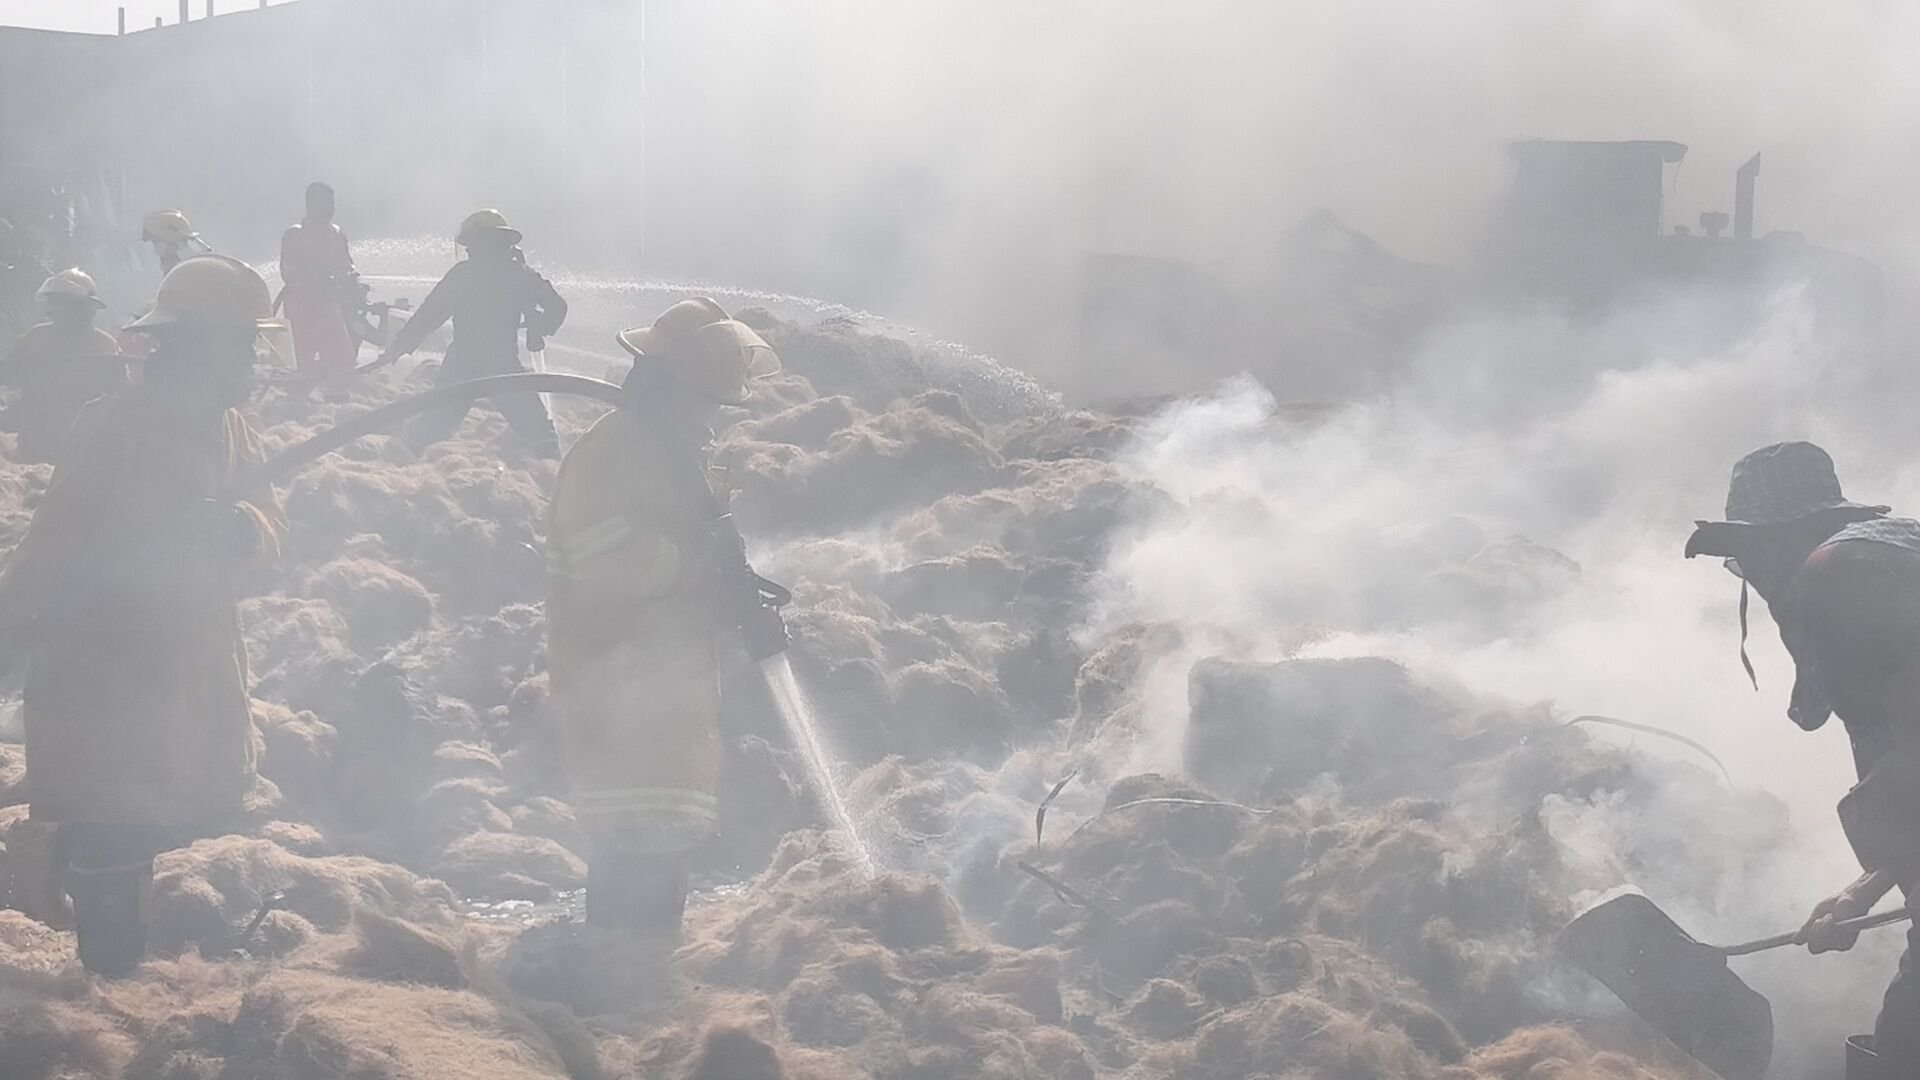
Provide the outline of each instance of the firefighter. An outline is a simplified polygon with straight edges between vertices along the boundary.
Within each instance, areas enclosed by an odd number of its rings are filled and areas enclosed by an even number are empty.
[[[1846,500],[1829,454],[1809,442],[1786,442],[1756,450],[1734,465],[1724,523],[1700,523],[1686,554],[1720,556],[1743,581],[1742,612],[1747,586],[1761,595],[1797,668],[1787,715],[1803,730],[1817,730],[1836,714],[1845,726],[1860,781],[1840,803],[1841,822],[1866,873],[1817,906],[1797,937],[1814,952],[1850,949],[1858,934],[1835,930],[1836,923],[1867,913],[1887,894],[1899,888],[1911,900],[1920,881],[1920,521],[1889,516],[1889,508]],[[1849,1080],[1920,1076],[1920,928],[1913,928],[1872,1036],[1856,1036],[1847,1047]]]
[[[188,256],[165,277],[152,310],[134,325],[156,343],[140,383],[87,405],[23,539],[0,572],[0,655],[26,657],[24,720],[30,821],[54,825],[53,864],[61,879],[52,888],[15,885],[17,893],[64,891],[71,898],[80,959],[89,972],[118,977],[135,967],[146,947],[145,903],[156,853],[220,830],[239,811],[254,779],[254,751],[246,659],[235,608],[244,574],[278,557],[286,522],[270,488],[234,496],[227,491],[238,470],[263,459],[260,441],[235,407],[246,400],[256,338],[272,314],[268,287],[249,266],[221,255]]]
[[[317,181],[307,187],[305,218],[285,231],[281,246],[281,272],[285,285],[283,300],[293,339],[296,367],[300,374],[320,383],[329,400],[345,401],[359,348],[348,326],[348,301],[357,276],[345,235],[335,222],[335,193],[329,185]]]
[[[103,306],[91,277],[75,267],[49,277],[38,289],[37,298],[44,307],[48,319],[26,331],[16,342],[4,370],[5,381],[19,388],[19,397],[5,415],[5,428],[18,433],[18,460],[29,462],[55,461],[80,410],[88,402],[125,385],[127,372],[116,337],[93,323]]]
[[[618,341],[635,359],[624,385],[629,403],[598,420],[562,461],[551,509],[547,619],[551,678],[562,760],[576,808],[590,836],[587,923],[618,930],[670,934],[677,930],[686,899],[689,855],[715,826],[721,762],[719,634],[741,625],[738,606],[753,588],[743,549],[707,476],[711,418],[720,406],[744,402],[752,379],[778,371],[779,359],[759,336],[707,298],[671,306],[651,327],[626,330]],[[786,645],[783,625],[774,652]]]
[[[211,250],[194,229],[184,213],[176,209],[164,209],[151,212],[144,218],[142,240],[152,244],[160,264],[163,276],[168,273],[184,258],[197,249],[203,253]]]
[[[428,335],[451,319],[454,333],[435,382],[442,384],[527,370],[520,357],[520,332],[524,325],[529,352],[542,352],[546,338],[557,331],[567,315],[567,305],[548,280],[528,266],[519,245],[522,236],[497,210],[480,210],[466,218],[455,238],[469,256],[452,267],[401,329],[381,359],[389,363],[416,350]],[[516,395],[494,402],[515,430],[542,456],[558,456],[557,436],[544,402],[536,395]],[[452,436],[469,410],[458,406],[424,414],[408,427],[404,440],[417,451]]]

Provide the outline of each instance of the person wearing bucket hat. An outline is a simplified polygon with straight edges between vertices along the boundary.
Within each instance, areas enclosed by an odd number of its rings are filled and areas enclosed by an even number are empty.
[[[523,237],[498,210],[482,210],[468,216],[460,226],[456,239],[469,256],[453,266],[401,329],[381,358],[387,363],[416,351],[431,333],[450,321],[454,333],[436,377],[436,385],[528,370],[521,359],[520,336],[524,327],[528,352],[542,353],[545,339],[560,330],[569,308],[550,281],[529,266],[518,244]],[[537,395],[512,395],[492,403],[535,452],[550,457],[558,455],[557,436],[544,403]],[[469,410],[458,406],[424,413],[405,429],[404,441],[417,451],[453,435]]]
[[[1757,449],[1734,465],[1723,522],[1698,522],[1685,554],[1719,556],[1741,579],[1741,659],[1751,679],[1754,671],[1744,651],[1748,588],[1760,593],[1797,668],[1787,714],[1801,728],[1814,731],[1836,714],[1847,729],[1859,782],[1840,802],[1841,821],[1865,873],[1815,908],[1798,937],[1815,953],[1850,948],[1856,936],[1832,931],[1833,924],[1867,912],[1897,887],[1913,898],[1920,883],[1920,521],[1890,516],[1890,508],[1846,499],[1830,455],[1810,442],[1785,442]],[[1848,1050],[1848,1077],[1920,1077],[1920,974],[1915,968],[1920,929],[1911,929],[1898,974],[1888,989],[1873,1037],[1855,1037]]]
[[[0,571],[0,658],[26,660],[25,711],[30,821],[54,825],[53,860],[72,905],[81,961],[89,971],[114,976],[129,972],[146,949],[145,899],[156,853],[219,829],[238,814],[255,778],[246,656],[236,614],[244,574],[278,555],[286,522],[270,487],[233,497],[227,489],[239,472],[265,459],[260,440],[235,407],[244,401],[256,337],[271,322],[268,286],[249,266],[218,255],[188,257],[167,274],[152,310],[137,323],[156,340],[140,383],[86,405],[23,538]]]
[[[18,434],[18,459],[24,462],[49,462],[55,460],[82,405],[124,385],[128,374],[116,337],[95,325],[95,317],[103,307],[91,277],[76,267],[48,277],[37,292],[48,319],[26,330],[14,345],[0,378],[20,389],[19,397],[0,419],[0,428]]]
[[[786,647],[784,627],[745,637],[742,607],[758,584],[707,468],[712,416],[720,406],[745,402],[751,379],[777,372],[780,362],[762,338],[708,298],[678,302],[648,327],[623,331],[617,338],[635,359],[625,384],[630,403],[604,416],[573,445],[561,465],[551,506],[547,548],[549,664],[563,768],[591,844],[587,909],[588,924],[630,932],[670,934],[677,930],[686,900],[688,859],[716,822],[723,756],[720,731],[722,650],[744,646],[755,661]]]

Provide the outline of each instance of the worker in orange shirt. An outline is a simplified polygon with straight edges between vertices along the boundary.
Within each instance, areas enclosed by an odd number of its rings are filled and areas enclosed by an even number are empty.
[[[281,274],[285,284],[283,303],[292,331],[297,371],[321,384],[330,400],[345,400],[358,349],[347,322],[348,293],[357,275],[344,233],[335,222],[335,193],[329,185],[316,181],[306,189],[306,211],[303,220],[285,231],[281,247]]]

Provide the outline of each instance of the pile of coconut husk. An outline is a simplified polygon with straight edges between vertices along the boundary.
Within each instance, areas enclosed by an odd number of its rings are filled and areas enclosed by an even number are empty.
[[[1118,1077],[1497,1080],[1686,1077],[1696,1073],[1553,958],[1550,940],[1580,894],[1619,884],[1565,858],[1555,822],[1599,802],[1629,812],[1677,784],[1703,793],[1689,812],[1782,824],[1775,803],[1719,790],[1698,770],[1636,757],[1531,713],[1428,687],[1386,660],[1261,662],[1207,657],[1178,625],[1092,626],[1096,574],[1116,535],[1171,508],[1123,459],[1148,415],[982,407],[931,378],[910,347],[840,325],[802,326],[747,312],[790,362],[719,435],[757,564],[795,586],[793,663],[821,714],[879,876],[869,878],[819,812],[804,768],[749,668],[729,668],[728,775],[719,840],[703,853],[681,941],[627,942],[561,922],[590,854],[555,762],[543,639],[544,504],[556,474],[483,410],[453,439],[418,456],[379,435],[325,459],[289,483],[290,556],[241,608],[254,676],[262,776],[245,821],[158,861],[151,960],[124,981],[91,980],[74,964],[71,934],[0,912],[0,1038],[10,1078],[525,1077]],[[1440,582],[1429,596],[1528,597],[1578,569],[1547,551],[1458,523],[1394,539],[1412,581]],[[371,379],[340,406],[275,388],[251,408],[270,445],[278,448],[422,385],[424,371]],[[1179,657],[1188,717],[1174,765],[1133,766],[1163,710],[1153,682]],[[0,544],[17,538],[47,471],[0,462]],[[0,793],[20,789],[21,747],[0,742]],[[592,422],[599,407],[561,402],[563,442]]]

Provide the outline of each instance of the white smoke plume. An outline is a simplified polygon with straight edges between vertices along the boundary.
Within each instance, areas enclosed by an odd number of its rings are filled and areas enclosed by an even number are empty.
[[[1556,801],[1546,819],[1569,859],[1644,889],[1704,941],[1741,941],[1795,927],[1814,903],[1858,874],[1832,808],[1852,779],[1852,761],[1839,723],[1810,736],[1784,718],[1793,667],[1757,597],[1749,646],[1760,676],[1756,694],[1736,659],[1738,583],[1714,562],[1680,557],[1692,520],[1719,518],[1731,461],[1765,442],[1810,437],[1833,451],[1848,489],[1865,500],[1911,506],[1912,475],[1891,452],[1909,437],[1855,402],[1870,371],[1841,371],[1806,338],[1791,294],[1756,333],[1688,349],[1681,301],[1586,327],[1550,320],[1482,320],[1435,331],[1412,360],[1417,376],[1392,397],[1305,419],[1245,379],[1166,409],[1121,462],[1172,501],[1114,544],[1088,635],[1135,623],[1181,626],[1185,643],[1153,671],[1139,764],[1178,769],[1185,742],[1187,670],[1198,657],[1225,654],[1255,659],[1325,656],[1392,656],[1430,680],[1517,703],[1545,703],[1558,719],[1596,713],[1658,726],[1703,742],[1724,762],[1736,786],[1777,795],[1790,818],[1792,845],[1778,850],[1765,825],[1706,817],[1684,787],[1669,790],[1656,808],[1629,810],[1605,798]],[[1845,1024],[1868,1025],[1900,938],[1889,932],[1841,959],[1788,952],[1741,963],[1738,970],[1776,1002],[1782,1066],[1833,1064]],[[1657,738],[1611,731],[1643,752],[1705,763],[1694,752]],[[1630,857],[1666,846],[1665,862]]]

